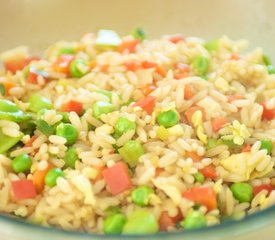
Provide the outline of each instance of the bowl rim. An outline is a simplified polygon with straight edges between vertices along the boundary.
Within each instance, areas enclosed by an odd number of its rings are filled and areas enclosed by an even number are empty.
[[[65,230],[60,228],[54,227],[48,227],[41,225],[31,223],[23,219],[15,217],[9,216],[8,214],[0,215],[0,227],[3,222],[6,224],[16,227],[20,227],[26,229],[26,233],[30,233],[34,230],[40,233],[48,234],[52,237],[61,237],[72,236],[83,239],[89,238],[90,239],[113,239],[117,238],[126,239],[143,239],[146,237],[150,236],[150,239],[157,239],[171,237],[187,237],[200,236],[202,237],[207,235],[212,236],[222,234],[219,236],[230,236],[238,234],[244,234],[250,231],[265,227],[275,223],[275,205],[265,209],[251,214],[239,220],[226,220],[221,223],[216,225],[198,229],[193,229],[184,231],[172,232],[159,232],[155,234],[149,235],[145,234],[141,235],[134,235],[130,234],[124,235],[107,235],[92,233],[83,232],[71,230]],[[0,232],[1,232],[3,228],[1,228]]]

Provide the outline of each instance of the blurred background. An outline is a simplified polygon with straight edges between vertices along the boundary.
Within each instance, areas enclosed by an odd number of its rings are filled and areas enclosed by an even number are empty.
[[[275,18],[273,17],[274,1],[270,0],[178,0],[117,0],[115,1],[107,0],[0,0],[0,51],[23,44],[30,45],[34,54],[53,42],[63,39],[70,40],[78,39],[82,35],[87,32],[95,31],[101,28],[108,28],[113,29],[122,34],[126,34],[135,27],[142,27],[147,31],[150,38],[169,33],[182,33],[186,36],[197,36],[209,39],[217,37],[225,34],[234,39],[245,38],[249,39],[253,46],[261,45],[272,55],[275,36]]]

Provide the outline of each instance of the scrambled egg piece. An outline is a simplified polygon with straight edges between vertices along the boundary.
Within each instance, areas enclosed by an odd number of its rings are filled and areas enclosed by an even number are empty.
[[[246,126],[247,125],[241,124],[238,120],[234,120],[231,124],[221,129],[219,133],[224,136],[220,137],[224,140],[233,140],[233,143],[240,146],[244,143],[245,139],[251,136],[251,135]]]
[[[200,111],[196,111],[192,116],[192,120],[191,120],[195,128],[196,133],[198,138],[205,144],[207,144],[207,134],[206,136],[205,131],[203,127],[202,114],[202,112]]]
[[[227,158],[220,161],[220,165],[226,170],[228,174],[223,177],[224,180],[230,182],[238,182],[247,181],[251,179],[262,177],[272,171],[274,164],[272,161],[270,156],[266,154],[263,154],[258,157],[258,159],[252,158],[256,155],[249,152],[244,152],[237,154],[233,154]],[[260,166],[260,164],[262,164],[265,163],[265,166],[263,170]]]

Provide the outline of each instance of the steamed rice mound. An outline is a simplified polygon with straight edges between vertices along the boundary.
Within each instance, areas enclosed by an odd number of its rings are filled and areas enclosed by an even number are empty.
[[[27,121],[3,117],[0,103],[0,134],[10,139],[19,139],[0,153],[0,211],[24,218],[34,223],[67,229],[110,234],[106,227],[106,220],[113,214],[120,214],[126,219],[117,233],[141,233],[130,230],[131,215],[143,210],[154,220],[156,227],[143,233],[153,233],[159,231],[178,231],[195,227],[189,226],[186,219],[194,212],[199,213],[204,222],[201,226],[209,226],[221,223],[227,217],[239,219],[275,204],[275,74],[272,64],[260,48],[246,53],[247,41],[233,41],[225,36],[209,42],[195,37],[184,38],[180,35],[164,36],[160,39],[148,40],[139,35],[120,37],[113,32],[109,32],[114,41],[101,43],[99,34],[87,34],[76,42],[58,42],[50,46],[41,58],[31,58],[26,47],[20,47],[0,54],[3,67],[0,71],[1,100],[10,100],[24,114],[31,115]],[[14,159],[26,153],[31,159],[31,166],[23,170],[15,166]],[[63,136],[64,124],[72,126],[76,131],[74,138]],[[39,100],[31,101],[33,95],[45,97],[49,104],[44,107],[35,105]],[[58,169],[63,173],[52,180],[46,175],[53,169]],[[136,199],[134,191],[141,188],[146,192],[145,199]],[[246,195],[245,190],[235,192],[243,182],[250,192]],[[74,162],[68,160],[69,150],[74,153]],[[15,184],[21,185],[21,192],[16,188]]]

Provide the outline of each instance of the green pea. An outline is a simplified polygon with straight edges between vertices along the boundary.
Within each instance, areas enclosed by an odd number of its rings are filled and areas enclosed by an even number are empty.
[[[45,177],[45,181],[46,185],[50,187],[54,187],[56,185],[56,181],[58,177],[63,177],[65,176],[63,171],[59,168],[55,168],[53,169],[52,169],[47,173]]]
[[[153,189],[147,186],[141,186],[143,187],[139,187],[132,191],[131,196],[132,201],[137,205],[142,206],[147,206],[149,202],[150,195],[153,193]]]
[[[251,185],[247,183],[233,183],[230,188],[233,194],[234,198],[240,202],[240,203],[247,202],[251,202],[253,198],[253,189]]]
[[[144,150],[142,145],[138,142],[135,140],[130,140],[122,147],[118,150],[123,160],[129,164],[132,167],[136,166],[141,155],[142,156],[144,154]]]
[[[100,101],[97,102],[92,105],[93,115],[95,118],[99,118],[102,114],[106,114],[114,111],[115,109],[114,105],[108,102]]]
[[[66,151],[64,158],[65,163],[64,167],[67,168],[69,167],[74,169],[75,168],[75,164],[79,159],[78,155],[75,149],[71,147]]]
[[[36,113],[40,111],[42,109],[52,109],[53,107],[51,100],[43,96],[37,95],[33,95],[29,97],[29,101],[30,105],[29,106],[29,110]]]
[[[96,92],[105,96],[109,99],[110,102],[112,102],[112,92],[111,91],[103,90],[96,90]]]
[[[270,154],[272,154],[273,146],[272,141],[271,141],[267,139],[263,139],[265,140],[261,140],[261,145],[260,149],[266,149],[268,154],[272,155]]]
[[[203,174],[199,172],[198,172],[193,175],[195,179],[196,182],[203,183],[205,180],[205,178]]]
[[[123,214],[119,213],[108,216],[104,221],[104,223],[103,230],[105,234],[119,234],[121,233],[126,222],[126,218]]]
[[[114,133],[116,137],[120,137],[121,136],[125,133],[130,130],[135,130],[136,128],[136,126],[135,122],[131,121],[125,117],[120,117],[117,121],[114,127],[115,131],[115,133]]]
[[[143,209],[139,209],[135,211],[129,216],[129,217],[123,229],[123,234],[152,234],[157,233],[159,228],[158,223],[155,217],[151,211]]]
[[[193,70],[195,74],[201,77],[205,77],[208,71],[209,65],[209,58],[201,55],[200,55],[198,56],[194,59],[194,60],[192,64],[193,64]]]
[[[27,154],[23,154],[14,158],[12,162],[12,167],[13,171],[17,173],[21,173],[28,172],[30,170],[32,163],[32,161],[29,155]]]
[[[268,74],[275,74],[275,67],[272,65],[268,65],[267,68]]]
[[[209,52],[216,51],[219,49],[219,39],[213,39],[215,40],[211,40],[205,43],[204,46]]]
[[[69,145],[71,145],[75,143],[78,137],[78,132],[76,128],[71,124],[67,123],[60,123],[56,128],[56,135],[63,137],[67,140],[66,144]]]
[[[146,33],[143,29],[138,27],[139,28],[135,28],[132,32],[131,35],[136,39],[140,39],[138,40],[142,41],[146,39]]]
[[[179,123],[179,116],[177,112],[173,110],[169,110],[169,111],[162,112],[157,116],[157,120],[158,124],[163,126],[167,128],[170,127],[171,127]]]
[[[187,215],[184,220],[180,222],[180,225],[185,229],[193,229],[200,228],[206,226],[206,220],[204,216],[201,212],[197,211],[192,211],[191,213],[187,214]]]
[[[71,76],[79,78],[83,76],[88,73],[89,69],[89,67],[87,61],[86,61],[82,59],[76,59],[72,61],[70,65],[70,72]]]

